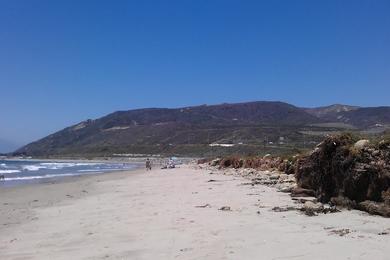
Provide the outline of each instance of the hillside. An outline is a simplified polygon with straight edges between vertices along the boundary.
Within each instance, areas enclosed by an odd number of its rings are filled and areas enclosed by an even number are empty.
[[[358,126],[363,129],[365,128],[378,127],[390,124],[390,107],[369,107],[365,108],[361,108],[354,110],[345,112],[345,111],[339,113],[339,121],[347,123]]]
[[[167,152],[180,153],[184,145],[207,145],[211,143],[234,143],[238,142],[256,144],[262,144],[265,137],[271,140],[279,138],[279,134],[289,134],[298,139],[298,133],[285,129],[321,122],[319,119],[292,105],[280,102],[251,102],[246,103],[188,107],[174,109],[152,108],[116,112],[95,120],[88,120],[67,128],[19,149],[17,153],[37,156],[71,154],[142,153],[162,153]],[[274,126],[280,128],[275,132]]]
[[[305,111],[319,118],[325,118],[329,120],[336,120],[337,122],[337,116],[342,112],[346,112],[353,111],[359,108],[360,107],[340,104],[333,104],[333,105],[321,107],[311,108],[305,108]]]
[[[216,153],[220,152],[251,153],[281,152],[315,145],[323,135],[337,131],[344,131],[343,125],[335,125],[331,122],[352,124],[357,127],[370,126],[377,123],[390,124],[390,118],[389,107],[377,108],[360,108],[340,105],[314,109],[305,109],[281,102],[250,102],[233,104],[208,105],[170,109],[164,108],[150,108],[116,112],[95,120],[88,120],[62,130],[49,136],[20,148],[16,153],[34,156],[66,156],[70,155],[79,156],[110,156],[114,154],[166,154],[189,155],[206,155],[211,152]],[[234,148],[225,149],[217,148],[209,148],[211,143],[218,144],[233,144]]]
[[[390,107],[361,107],[344,105],[338,104],[329,106],[314,108],[306,108],[305,111],[325,121],[332,122],[338,122],[352,125],[360,129],[364,129],[381,126],[382,125],[390,125]]]

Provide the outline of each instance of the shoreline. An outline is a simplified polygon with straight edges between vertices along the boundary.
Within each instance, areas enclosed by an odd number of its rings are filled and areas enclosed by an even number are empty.
[[[354,210],[309,217],[297,211],[274,212],[272,208],[293,206],[294,202],[288,194],[279,192],[274,188],[261,185],[243,185],[247,180],[241,177],[231,175],[227,172],[220,172],[209,175],[211,171],[194,166],[183,165],[178,168],[165,170],[157,169],[147,172],[143,169],[72,178],[73,180],[0,190],[0,259],[183,259],[368,259],[386,259],[390,253],[388,246],[390,242],[390,219],[371,215]]]
[[[33,185],[48,183],[55,183],[59,182],[72,180],[72,178],[88,177],[96,175],[111,174],[117,172],[135,171],[142,168],[144,162],[140,161],[134,162],[122,162],[111,160],[100,161],[98,160],[69,160],[61,159],[63,160],[40,159],[15,159],[11,160],[0,160],[0,161],[5,162],[15,162],[38,163],[57,163],[92,164],[102,164],[106,165],[115,164],[123,164],[123,167],[124,168],[118,168],[99,170],[100,169],[92,170],[85,170],[77,171],[77,170],[66,172],[56,172],[56,169],[52,170],[52,172],[48,173],[47,172],[42,175],[38,174],[38,170],[28,170],[25,172],[36,172],[37,174],[33,176],[24,177],[24,175],[11,177],[11,179],[7,178],[7,173],[0,174],[5,177],[5,180],[0,180],[0,188],[11,188],[20,186]],[[18,169],[19,172],[23,172],[22,170]],[[63,170],[60,167],[59,170]],[[124,167],[126,165],[128,167]]]

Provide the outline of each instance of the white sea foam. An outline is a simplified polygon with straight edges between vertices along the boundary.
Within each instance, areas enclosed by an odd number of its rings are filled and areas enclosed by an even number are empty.
[[[80,172],[89,172],[104,171],[104,172],[111,171],[129,170],[133,169],[132,167],[124,168],[102,168],[98,167],[97,169],[82,169],[77,171]]]
[[[39,165],[43,167],[43,168],[52,169],[61,169],[70,167],[81,166],[90,166],[99,165],[96,163],[61,163],[63,162],[59,163],[55,162],[56,163],[40,163]]]
[[[22,168],[25,171],[37,171],[41,169],[42,169],[46,168],[38,165],[23,165]]]
[[[94,172],[98,171],[111,170],[109,169],[85,169],[83,170],[78,170],[78,172]]]
[[[2,167],[6,167],[8,166],[4,163],[1,163],[0,166]]]
[[[79,163],[39,163],[41,164],[27,165],[23,165],[22,168],[23,170],[28,171],[37,171],[41,169],[59,170],[60,169],[78,166],[88,166],[93,165],[95,164]]]
[[[79,174],[74,174],[68,173],[70,174],[51,174],[39,176],[33,176],[15,177],[7,178],[7,177],[3,180],[8,181],[15,181],[26,180],[43,179],[59,177],[79,176],[81,175]],[[102,172],[94,172],[97,173],[104,173]]]
[[[0,170],[0,174],[15,173],[21,172],[18,170]]]

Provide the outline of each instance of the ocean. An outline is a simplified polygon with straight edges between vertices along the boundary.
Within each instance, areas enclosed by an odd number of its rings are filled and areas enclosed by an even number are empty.
[[[63,161],[46,161],[26,160],[0,160],[0,176],[3,175],[4,179],[0,179],[0,187],[5,186],[13,186],[30,183],[37,183],[49,181],[60,178],[93,174],[99,174],[117,171],[131,170],[139,167],[133,163],[94,162],[85,162]]]

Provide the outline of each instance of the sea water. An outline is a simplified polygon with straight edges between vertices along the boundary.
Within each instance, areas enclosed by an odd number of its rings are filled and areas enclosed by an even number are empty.
[[[4,180],[0,179],[0,186],[12,186],[21,184],[41,182],[50,181],[54,179],[73,176],[78,176],[90,174],[98,174],[117,171],[131,170],[137,168],[137,164],[125,163],[101,162],[83,162],[61,161],[10,160],[0,160],[0,175],[4,176]]]

